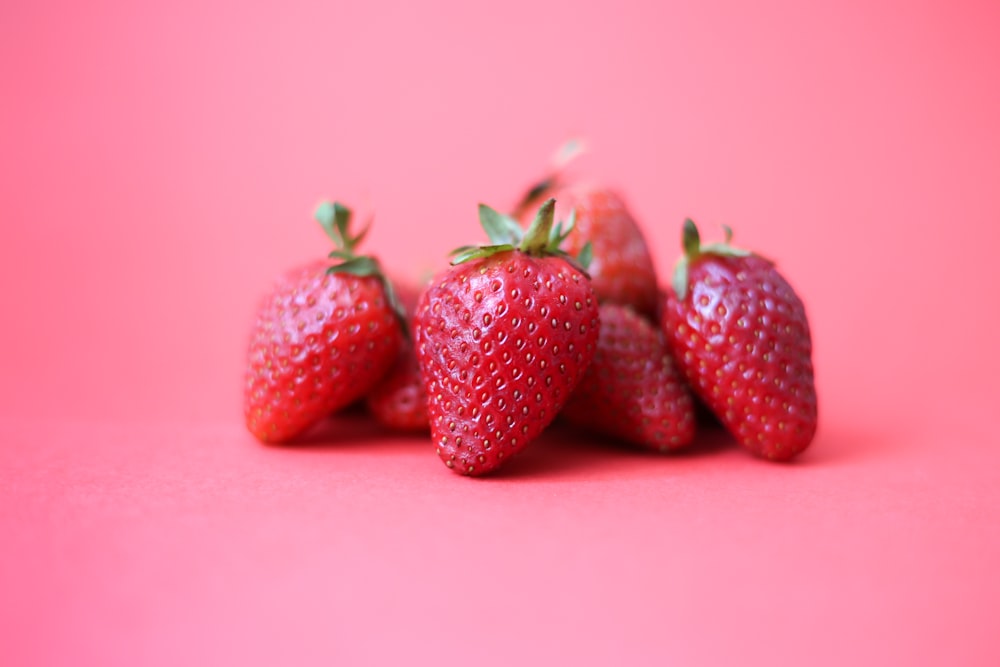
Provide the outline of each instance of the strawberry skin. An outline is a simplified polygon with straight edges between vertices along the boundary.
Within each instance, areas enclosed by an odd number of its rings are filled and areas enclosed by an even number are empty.
[[[600,324],[596,297],[585,274],[562,257],[541,253],[530,239],[549,236],[547,226],[538,235],[530,232],[519,248],[507,245],[476,254],[433,280],[419,300],[414,323],[416,353],[427,394],[431,432],[438,456],[448,467],[461,474],[476,476],[492,472],[522,450],[554,419],[580,381],[596,350]],[[554,205],[552,201],[546,208],[549,225]]]
[[[681,448],[692,442],[695,431],[695,422],[691,395],[685,381],[676,367],[660,329],[625,305],[602,304],[599,311],[601,325],[596,354],[581,383],[561,413],[566,421],[645,448],[665,452]]]
[[[367,396],[366,401],[369,411],[378,423],[392,430],[407,432],[424,432],[429,430],[426,402],[426,396],[412,342],[412,317],[419,294],[416,288],[405,282],[395,282],[398,301],[405,311],[410,331],[410,338],[403,341],[395,364],[389,374],[372,389]]]
[[[571,211],[576,211],[575,231],[567,237],[564,248],[570,255],[577,255],[588,241],[592,247],[592,256],[588,268],[593,287],[600,301],[629,305],[639,312],[649,317],[655,317],[658,308],[659,283],[652,257],[641,229],[629,210],[623,197],[615,189],[591,184],[577,184],[553,187],[545,193],[558,199],[557,216],[567,217]],[[522,222],[524,217],[522,204],[520,209]]]
[[[353,248],[363,235],[350,237],[347,230],[350,212],[336,204],[319,209],[316,215],[339,247],[331,254],[347,261],[332,268],[327,260],[313,262],[286,273],[260,303],[250,337],[244,388],[244,414],[248,430],[262,442],[279,443],[294,439],[323,418],[364,396],[386,373],[396,360],[403,337],[393,295],[373,258],[353,255]]]
[[[817,397],[815,389],[811,337],[804,305],[791,286],[770,260],[724,244],[701,246],[694,223],[685,222],[685,258],[678,264],[674,290],[668,293],[661,322],[675,357],[692,388],[744,448],[765,459],[787,460],[804,451],[812,441],[817,428]]]
[[[392,430],[406,432],[425,432],[429,430],[429,420],[427,410],[427,398],[414,350],[411,342],[404,342],[395,365],[386,377],[375,386],[366,398],[368,410],[378,423]]]
[[[397,357],[402,338],[396,317],[376,277],[326,273],[328,263],[320,261],[290,272],[263,302],[258,312],[250,343],[244,400],[247,427],[256,437],[265,442],[284,442],[300,434],[322,418],[364,396],[387,372]]]

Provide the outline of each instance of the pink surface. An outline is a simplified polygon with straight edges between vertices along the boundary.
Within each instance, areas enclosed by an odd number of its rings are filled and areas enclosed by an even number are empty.
[[[125,3],[7,2],[0,11],[0,212],[6,233],[0,251],[4,295],[0,347],[0,650],[4,664],[533,664],[998,664],[995,619],[1000,609],[1000,448],[992,422],[1000,364],[993,351],[1000,211],[1000,13],[992,3],[847,2],[822,8],[794,3],[461,3]],[[466,480],[447,472],[425,440],[387,436],[356,417],[342,418],[299,448],[263,448],[244,431],[239,412],[243,357],[253,304],[278,272],[326,250],[309,212],[320,197],[336,197],[378,215],[369,245],[402,274],[438,269],[450,247],[477,240],[475,203],[505,206],[540,170],[551,149],[570,135],[586,136],[592,148],[579,169],[620,186],[649,236],[664,279],[677,254],[680,221],[689,214],[705,229],[728,222],[741,242],[773,256],[807,303],[815,340],[821,423],[815,445],[793,466],[770,465],[743,454],[721,433],[707,433],[696,451],[682,457],[653,457],[554,430],[494,480]]]

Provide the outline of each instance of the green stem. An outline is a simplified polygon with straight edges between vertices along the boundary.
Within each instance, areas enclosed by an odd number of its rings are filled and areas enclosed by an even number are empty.
[[[554,218],[554,212],[556,200],[550,197],[540,208],[534,220],[526,232],[518,248],[525,253],[537,255],[542,254],[547,250],[550,243],[552,226]]]

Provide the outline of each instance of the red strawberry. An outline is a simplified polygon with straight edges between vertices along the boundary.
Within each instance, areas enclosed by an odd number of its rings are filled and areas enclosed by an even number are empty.
[[[330,256],[344,261],[331,267],[328,261],[316,261],[285,274],[259,306],[250,341],[244,396],[244,413],[249,431],[264,442],[285,442],[297,436],[326,416],[362,397],[385,375],[395,360],[403,337],[392,293],[375,258],[354,254],[365,232],[350,237],[349,230],[350,211],[339,204],[323,203],[317,210],[316,217],[337,247]]]
[[[543,204],[533,225],[522,235],[521,230],[488,207],[480,206],[480,219],[494,245],[460,249],[451,269],[433,279],[419,301],[414,323],[415,348],[426,388],[432,435],[439,457],[449,468],[466,475],[480,475],[493,471],[534,440],[555,417],[581,379],[596,349],[599,330],[598,304],[587,277],[557,246],[565,237],[560,224],[553,230],[554,199]]]
[[[600,309],[600,334],[595,356],[582,381],[561,413],[568,422],[647,448],[665,452],[683,447],[693,440],[695,425],[692,400],[685,381],[674,364],[662,333],[657,327],[628,307],[615,304],[601,304]]]
[[[429,422],[425,390],[416,357],[411,343],[407,341],[402,348],[395,365],[387,377],[378,384],[369,394],[366,400],[369,411],[380,424],[392,430],[408,432],[424,432],[429,430]]]
[[[600,301],[629,305],[644,315],[655,317],[658,306],[659,285],[653,260],[640,227],[629,211],[621,194],[611,188],[593,184],[571,184],[563,182],[563,167],[579,150],[573,143],[563,148],[549,176],[534,186],[515,209],[514,216],[524,223],[529,222],[531,214],[542,199],[552,197],[558,200],[557,218],[568,217],[570,211],[575,211],[575,231],[568,236],[564,249],[574,257],[589,243],[593,249],[588,268],[593,287]]]
[[[696,225],[687,219],[683,234],[684,255],[675,269],[673,287],[664,308],[662,324],[679,365],[694,390],[744,448],[766,459],[787,460],[807,448],[817,429],[817,400],[811,356],[811,337],[803,303],[771,261],[730,245],[731,231],[726,229],[726,243],[702,245]]]
[[[388,428],[399,431],[417,432],[429,430],[425,391],[411,339],[406,339],[400,349],[396,363],[389,373],[368,395],[366,400],[369,411],[379,423]],[[395,282],[398,300],[406,312],[407,322],[412,321],[413,312],[419,295],[417,290],[405,282]]]

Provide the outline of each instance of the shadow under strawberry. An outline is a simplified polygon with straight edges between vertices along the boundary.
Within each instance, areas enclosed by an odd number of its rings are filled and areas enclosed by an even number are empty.
[[[531,446],[503,467],[486,476],[476,479],[481,482],[497,481],[504,482],[570,481],[624,478],[633,475],[661,476],[665,470],[680,470],[675,466],[691,459],[717,457],[737,450],[736,444],[724,430],[707,434],[704,439],[698,438],[686,448],[665,454],[628,444],[620,440],[580,429],[563,421],[556,421]]]
[[[651,459],[691,459],[709,455],[736,447],[737,443],[718,421],[709,421],[699,425],[692,440],[684,447],[664,452],[642,447],[618,437],[601,433],[560,420],[559,425],[566,431],[567,437],[572,437],[578,446],[600,448],[619,456],[628,455]]]
[[[538,481],[542,479],[563,481],[580,476],[591,476],[611,470],[622,453],[611,450],[605,445],[561,427],[554,425],[533,442],[531,447],[489,475],[476,478],[480,482],[519,482]],[[640,450],[630,450],[626,455],[643,455]]]
[[[383,442],[392,441],[413,440],[416,447],[422,445],[431,447],[427,435],[400,433],[392,431],[376,422],[362,404],[327,417],[293,440],[269,445],[286,451],[309,450],[326,447],[339,449],[371,447]]]

